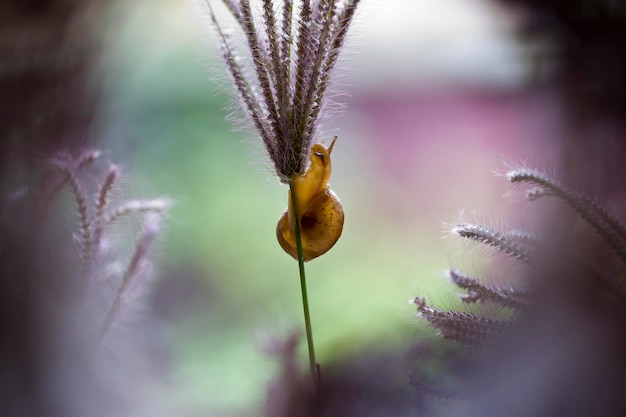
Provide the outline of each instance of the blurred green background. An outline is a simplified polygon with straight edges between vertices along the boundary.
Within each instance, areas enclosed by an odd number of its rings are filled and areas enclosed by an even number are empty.
[[[447,222],[453,223],[463,208],[485,213],[497,222],[507,207],[500,199],[508,189],[506,181],[493,175],[493,169],[503,169],[503,157],[522,158],[552,127],[552,116],[545,113],[545,97],[527,87],[528,66],[522,45],[511,35],[514,18],[486,1],[395,1],[365,3],[356,20],[344,62],[340,65],[342,89],[350,94],[338,99],[347,105],[341,117],[325,120],[321,142],[340,136],[333,155],[332,187],[343,202],[346,218],[342,239],[327,255],[307,264],[310,303],[318,360],[323,366],[365,350],[401,352],[421,335],[431,334],[413,317],[415,309],[406,302],[419,294],[448,307],[453,301],[452,289],[440,272],[471,259],[455,239],[443,239]],[[237,414],[249,412],[262,401],[266,381],[272,378],[275,362],[263,352],[262,345],[303,326],[297,263],[282,251],[275,238],[275,224],[287,201],[287,189],[277,181],[252,129],[235,131],[227,120],[231,89],[220,62],[211,29],[199,6],[186,0],[118,3],[108,18],[102,72],[106,92],[98,128],[103,148],[125,168],[132,194],[138,197],[168,196],[175,200],[159,250],[159,278],[149,301],[171,358],[172,397],[189,407]]]

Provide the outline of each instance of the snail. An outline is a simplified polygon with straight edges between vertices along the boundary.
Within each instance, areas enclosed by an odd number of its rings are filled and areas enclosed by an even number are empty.
[[[336,135],[328,148],[318,143],[312,146],[309,156],[310,165],[304,174],[291,179],[291,186],[295,194],[295,203],[290,194],[287,209],[282,213],[278,221],[276,231],[278,240],[281,246],[288,254],[297,259],[294,225],[294,203],[299,219],[301,240],[304,260],[309,261],[325,253],[332,248],[341,235],[344,221],[344,212],[340,201],[336,194],[331,190],[328,183],[331,175],[331,164],[330,155],[337,138]]]

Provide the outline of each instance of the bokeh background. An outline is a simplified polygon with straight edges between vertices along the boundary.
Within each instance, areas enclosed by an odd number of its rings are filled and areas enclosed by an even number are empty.
[[[332,186],[343,202],[346,218],[342,239],[330,253],[308,264],[309,293],[318,360],[323,366],[368,350],[401,351],[427,332],[413,317],[414,308],[406,302],[419,293],[446,305],[452,303],[451,288],[440,272],[469,259],[454,239],[445,239],[447,223],[454,223],[461,214],[502,222],[511,205],[501,198],[509,188],[505,179],[493,174],[504,171],[507,163],[550,158],[550,139],[558,133],[557,116],[551,92],[537,87],[538,74],[531,48],[515,36],[516,13],[482,0],[415,1],[397,0],[365,2],[358,14],[338,73],[343,113],[325,121],[321,142],[340,136],[333,157]],[[262,400],[266,382],[272,377],[276,362],[262,351],[264,344],[302,326],[302,311],[296,262],[281,251],[275,239],[275,224],[286,203],[286,188],[277,181],[252,129],[235,130],[225,117],[230,115],[231,91],[204,9],[194,2],[157,0],[116,3],[105,26],[103,103],[98,122],[97,143],[124,166],[136,195],[166,195],[174,200],[159,252],[160,278],[151,291],[150,304],[170,356],[172,397],[191,408],[237,413],[251,412]]]
[[[414,317],[415,308],[406,302],[417,295],[425,295],[437,305],[455,304],[452,287],[441,274],[446,268],[462,266],[481,268],[466,247],[448,236],[449,224],[468,218],[506,225],[510,216],[526,214],[527,203],[505,196],[511,189],[501,174],[508,166],[528,162],[545,166],[558,156],[562,126],[559,99],[548,83],[553,67],[550,42],[532,42],[520,36],[519,25],[527,18],[524,9],[485,0],[363,0],[337,73],[337,100],[344,105],[339,115],[324,120],[320,142],[339,136],[333,155],[332,187],[342,200],[346,216],[343,235],[332,251],[307,265],[309,296],[318,361],[323,367],[349,361],[361,354],[400,355],[420,339],[433,334]],[[235,129],[226,119],[232,115],[232,93],[203,5],[189,0],[135,0],[88,7],[83,21],[92,22],[97,46],[92,55],[94,89],[100,93],[88,128],[83,131],[85,142],[104,150],[106,157],[122,166],[129,197],[167,196],[174,201],[157,249],[158,277],[146,298],[147,317],[126,325],[146,327],[151,349],[145,353],[161,366],[157,374],[165,379],[150,395],[180,410],[225,415],[252,415],[263,400],[268,381],[275,375],[277,362],[263,348],[303,325],[297,263],[279,249],[274,226],[287,202],[287,189],[278,182],[252,129]],[[409,371],[399,366],[391,372],[404,385]],[[59,103],[73,98],[62,94]],[[301,345],[302,364],[307,362]]]

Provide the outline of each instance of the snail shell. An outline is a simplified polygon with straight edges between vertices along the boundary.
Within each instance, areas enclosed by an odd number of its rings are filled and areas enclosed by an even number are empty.
[[[310,165],[304,175],[293,178],[291,184],[295,194],[295,203],[292,199],[290,194],[288,208],[283,212],[278,221],[276,230],[279,243],[284,250],[297,260],[294,226],[294,204],[299,217],[300,231],[304,260],[308,261],[322,255],[332,248],[341,235],[344,221],[344,212],[340,201],[336,194],[331,190],[328,184],[331,172],[330,156],[336,139],[336,136],[328,149],[320,144],[313,145],[309,157]]]

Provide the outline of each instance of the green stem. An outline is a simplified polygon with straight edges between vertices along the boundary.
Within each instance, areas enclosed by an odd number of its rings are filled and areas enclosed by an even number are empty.
[[[296,248],[299,267],[300,280],[306,333],[308,348],[310,371],[316,393],[319,389],[320,379],[319,366],[316,362],[311,323],[308,300],[306,280],[305,270],[300,228],[299,213],[297,213],[295,188],[290,183],[290,188],[295,234]]]

